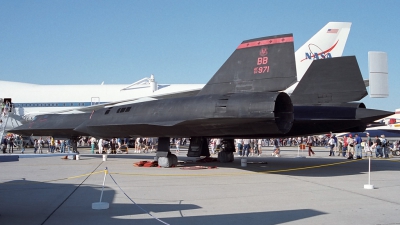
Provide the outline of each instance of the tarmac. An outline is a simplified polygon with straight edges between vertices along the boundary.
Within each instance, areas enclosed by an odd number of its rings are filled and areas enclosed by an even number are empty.
[[[328,149],[321,147],[313,148],[317,155],[310,157],[304,152],[298,152],[296,147],[282,147],[282,157],[271,157],[272,147],[265,147],[262,157],[247,157],[247,166],[242,168],[241,157],[235,157],[235,161],[231,163],[210,162],[206,163],[196,163],[196,158],[188,158],[184,149],[178,157],[180,164],[175,168],[143,167],[134,167],[133,163],[145,160],[153,160],[156,153],[134,154],[132,150],[127,154],[108,155],[107,161],[103,161],[102,155],[92,155],[88,148],[80,148],[80,160],[65,160],[60,156],[37,158],[20,158],[18,162],[0,162],[0,225],[17,224],[43,224],[47,225],[76,224],[94,225],[107,224],[171,224],[175,225],[232,224],[400,224],[400,157],[395,157],[388,159],[371,159],[371,183],[376,189],[364,189],[364,185],[368,183],[368,159],[358,160],[348,160],[343,157],[328,157]],[[106,179],[101,202],[109,203],[109,209],[98,210],[92,209],[92,204],[100,201],[104,176]],[[26,153],[31,153],[32,149],[27,149]],[[306,157],[297,159],[297,155]]]

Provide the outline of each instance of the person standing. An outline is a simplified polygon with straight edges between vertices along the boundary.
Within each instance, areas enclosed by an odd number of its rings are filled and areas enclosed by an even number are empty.
[[[262,139],[258,139],[258,144],[257,142],[258,148],[258,157],[260,157],[262,153]]]
[[[330,152],[329,156],[334,156],[334,153],[335,141],[332,135],[331,134],[330,140],[329,138],[328,144],[330,148]]]
[[[178,137],[175,141],[176,149],[176,154],[179,155],[180,147],[180,140]]]
[[[1,149],[3,152],[3,154],[7,153],[7,139],[5,138],[3,138],[1,144],[1,148],[3,149]]]
[[[336,151],[339,156],[339,151],[337,147],[338,146],[336,134],[332,134],[332,137],[335,142],[335,147],[334,145],[333,150],[335,153]]]
[[[219,151],[222,151],[221,140],[222,139],[218,138],[214,140],[216,141],[215,147],[215,150],[219,149]]]
[[[348,137],[345,135],[344,134],[343,141],[343,151],[342,149],[343,155],[342,153],[343,157],[346,157],[346,155],[348,148]]]
[[[22,136],[16,135],[16,141],[17,147],[21,150],[21,154],[24,154],[25,149],[24,146],[23,139],[20,137]]]
[[[253,156],[255,152],[255,139],[250,139],[250,150],[251,156]]]
[[[50,137],[50,152],[53,153],[54,153],[55,147],[55,141],[53,137]]]
[[[361,136],[360,138],[358,134],[355,134],[355,138],[354,142],[356,149],[356,159],[362,159],[362,152],[361,143],[362,141]]]
[[[111,152],[109,153],[113,154],[116,154],[116,146],[118,145],[117,142],[116,138],[112,138],[110,141],[110,146],[111,144],[110,149],[111,147]]]
[[[381,149],[381,141],[378,137],[377,135],[375,138],[376,154],[376,158],[382,157],[383,155]]]
[[[65,148],[66,144],[65,140],[60,140],[60,153],[65,153]]]
[[[148,141],[151,148],[150,149],[150,153],[152,153],[154,149],[154,138],[150,137],[149,139],[148,137]]]
[[[67,142],[65,144],[66,146],[66,150],[69,154],[71,151],[71,141],[72,140],[68,139],[64,142]]]
[[[244,156],[248,157],[249,153],[250,145],[250,139],[243,139],[243,150],[242,154],[243,158]]]
[[[389,153],[388,142],[385,137],[386,136],[382,134],[380,139],[381,141],[381,147],[382,157],[387,158],[389,158]]]
[[[217,140],[213,138],[212,140],[211,138],[210,144],[211,150],[211,154],[214,155],[215,153],[216,141]]]
[[[38,141],[38,153],[41,154],[44,152],[42,150],[44,142],[41,136]]]
[[[9,136],[7,139],[7,145],[8,153],[13,153],[13,140],[12,136]]]
[[[35,155],[38,149],[39,144],[38,146],[38,140],[36,139],[34,139],[34,153]]]
[[[273,141],[273,153],[271,155],[276,157],[280,157],[280,150],[279,145],[280,147],[279,140],[278,138],[274,138]]]
[[[49,153],[50,152],[51,140],[49,136],[46,141],[48,148],[47,153]],[[44,148],[44,143],[42,144],[42,148]],[[42,141],[44,142],[44,140]]]
[[[312,147],[313,141],[311,136],[308,136],[307,140],[306,144],[307,142],[308,149],[308,153],[311,158],[311,154],[315,155],[315,154],[312,149]]]
[[[243,139],[236,139],[237,149],[237,153],[239,157],[242,156],[243,144]]]
[[[338,144],[337,149],[338,147],[338,154],[336,155],[340,156],[342,154],[343,150],[343,138],[339,137],[338,139],[337,137]]]
[[[351,134],[350,133],[348,139],[347,137],[348,149],[348,155],[349,155],[348,159],[353,159],[354,155],[354,140]]]
[[[5,136],[4,138],[6,147],[6,152],[10,153],[9,148],[10,150],[10,140],[9,142],[10,137],[9,136]]]
[[[140,140],[142,138],[138,137],[137,137],[135,141],[135,149],[134,153],[140,153],[141,149],[141,145]]]
[[[118,148],[116,149],[118,152],[121,151],[122,143],[122,139],[121,138],[117,138],[116,143],[117,141]]]
[[[94,154],[95,145],[96,141],[96,138],[92,137],[91,138],[90,140],[91,144],[91,153]]]

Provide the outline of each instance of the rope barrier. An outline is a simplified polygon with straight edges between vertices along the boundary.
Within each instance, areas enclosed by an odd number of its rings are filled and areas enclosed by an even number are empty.
[[[154,216],[139,205],[126,194],[118,184],[110,173],[108,173],[110,177],[113,181],[123,193],[130,201],[145,213],[149,215],[153,218],[166,225],[170,225],[169,224]]]

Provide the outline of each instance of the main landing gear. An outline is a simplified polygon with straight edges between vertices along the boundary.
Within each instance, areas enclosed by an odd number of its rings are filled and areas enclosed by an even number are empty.
[[[158,165],[162,167],[169,167],[176,166],[178,162],[177,156],[170,152],[170,137],[159,137],[158,142],[158,148],[156,156],[158,160]],[[210,157],[209,144],[207,138],[203,137],[190,137],[190,143],[187,155],[189,157]],[[233,139],[221,139],[221,150],[218,154],[218,161],[223,163],[230,162],[234,162],[234,156],[235,148]]]

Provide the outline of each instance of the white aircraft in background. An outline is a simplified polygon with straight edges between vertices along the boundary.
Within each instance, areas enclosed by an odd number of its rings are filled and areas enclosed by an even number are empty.
[[[395,110],[395,114],[392,115],[384,118],[380,120],[376,121],[377,122],[381,123],[382,124],[388,125],[395,124],[399,124],[400,126],[400,108]],[[400,127],[399,125],[398,127]]]
[[[386,138],[395,138],[396,140],[400,139],[400,109],[396,109],[395,114],[389,116],[377,121],[369,127],[367,127],[366,131],[363,133],[369,133],[371,137],[385,135]]]
[[[112,85],[100,84],[102,85],[42,85],[16,82],[6,81],[0,81],[0,101],[7,102],[11,102],[13,106],[12,111],[7,118],[3,118],[3,132],[21,125],[25,121],[31,119],[36,115],[52,113],[76,113],[89,112],[102,107],[107,107],[135,102],[162,99],[162,98],[192,96],[197,94],[204,86],[204,84],[181,84],[159,85],[156,83],[153,76],[149,78],[144,78],[132,84]],[[297,82],[287,89],[285,92],[291,94],[303,76],[305,72],[314,60],[336,57],[341,57],[350,31],[351,23],[347,22],[330,22],[325,26],[301,47],[295,52],[297,75]]]
[[[139,101],[152,100],[171,97],[178,97],[191,96],[196,94],[203,88],[204,84],[175,84],[165,85],[157,84],[152,74],[149,78],[144,78],[132,84],[71,85],[41,85],[25,83],[5,81],[0,81],[2,102],[12,102],[13,107],[11,112],[7,118],[3,118],[3,123],[7,123],[5,130],[11,129],[20,125],[26,120],[30,120],[36,115],[52,113],[75,113],[90,112],[99,108],[121,104],[131,103],[135,101]]]

